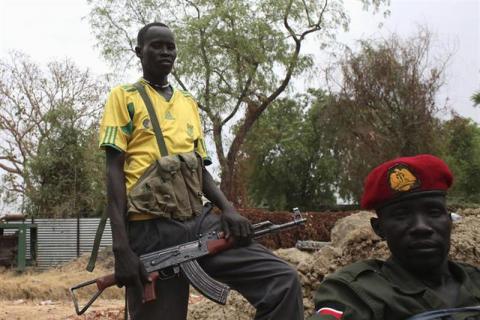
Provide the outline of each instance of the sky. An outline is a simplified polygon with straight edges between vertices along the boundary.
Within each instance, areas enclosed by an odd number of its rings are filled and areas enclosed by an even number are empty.
[[[391,14],[385,18],[380,14],[374,16],[361,10],[361,6],[357,0],[344,0],[352,19],[349,32],[340,34],[339,39],[353,45],[357,39],[386,37],[391,31],[405,37],[411,35],[417,30],[418,25],[427,26],[436,36],[434,53],[442,54],[453,53],[446,70],[446,84],[441,90],[438,97],[440,104],[448,98],[448,104],[459,114],[480,122],[480,107],[474,108],[470,98],[475,90],[480,90],[480,0],[391,0],[390,7]],[[49,61],[70,57],[79,67],[88,68],[95,74],[103,74],[109,72],[109,67],[101,57],[98,49],[95,48],[95,40],[90,31],[90,27],[86,18],[89,9],[86,0],[0,0],[0,58],[5,58],[10,50],[21,50],[39,64],[45,64]],[[379,24],[384,24],[379,30]],[[136,75],[132,78],[136,80]]]
[[[390,0],[389,10],[391,14],[385,17],[380,13],[374,16],[370,13],[364,12],[358,0],[343,0],[351,18],[350,31],[338,33],[338,39],[350,46],[354,46],[358,39],[377,38],[387,38],[390,33],[397,32],[402,38],[415,34],[419,25],[427,27],[435,36],[432,54],[441,56],[452,52],[446,71],[446,83],[440,90],[437,100],[440,104],[447,102],[450,107],[461,116],[469,117],[480,124],[480,106],[475,108],[470,98],[474,92],[480,90],[480,0]],[[97,48],[87,20],[89,10],[86,0],[0,0],[0,59],[5,59],[12,50],[21,51],[30,56],[32,60],[41,65],[45,65],[49,62],[67,57],[82,69],[87,68],[93,73],[100,76],[112,71],[102,58]],[[317,63],[321,66],[324,62],[325,55],[319,54],[318,44],[313,41],[304,45],[305,52],[316,54]],[[303,88],[317,84],[306,78],[293,80],[291,84]],[[136,81],[139,75],[134,71],[130,71],[124,78],[128,81]],[[214,175],[218,176],[218,168],[211,168]]]
[[[453,53],[446,70],[446,84],[441,90],[438,97],[440,103],[448,99],[448,104],[459,114],[480,122],[480,107],[474,108],[470,98],[474,91],[480,90],[480,0],[391,0],[389,9],[392,13],[385,19],[380,13],[375,16],[363,11],[357,0],[344,0],[352,19],[349,32],[339,34],[339,39],[353,45],[357,39],[386,37],[391,31],[405,37],[411,35],[417,30],[418,25],[427,26],[436,36],[434,52],[443,55],[449,52]],[[90,31],[90,27],[86,18],[89,9],[86,0],[0,0],[0,58],[5,58],[10,50],[18,50],[28,54],[36,62],[42,64],[69,56],[79,67],[88,68],[94,73],[99,75],[109,72],[109,67],[101,57],[99,50],[95,48],[95,40]],[[132,81],[138,77],[131,73]],[[379,30],[379,24],[384,24]]]

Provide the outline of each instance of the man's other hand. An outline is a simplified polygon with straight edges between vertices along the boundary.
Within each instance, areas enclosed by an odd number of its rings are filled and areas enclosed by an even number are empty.
[[[227,239],[232,236],[235,240],[238,245],[247,245],[250,243],[253,236],[253,228],[249,220],[239,214],[235,209],[224,211],[221,216],[222,227],[224,232]]]
[[[114,250],[115,264],[115,279],[118,287],[129,286],[136,286],[139,288],[143,288],[144,284],[151,282],[149,275],[145,269],[138,256],[130,249],[125,249],[123,250]]]

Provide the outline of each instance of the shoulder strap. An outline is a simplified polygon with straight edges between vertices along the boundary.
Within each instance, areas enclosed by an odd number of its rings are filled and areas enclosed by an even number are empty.
[[[147,109],[149,114],[154,131],[161,156],[167,156],[168,152],[166,146],[162,131],[161,130],[159,121],[154,110],[153,105],[144,87],[144,85],[137,81],[134,85],[137,90],[138,90]]]
[[[94,241],[92,248],[92,250],[86,270],[90,272],[94,270],[99,249],[100,245],[100,244],[108,217],[105,209],[103,212],[98,225]]]

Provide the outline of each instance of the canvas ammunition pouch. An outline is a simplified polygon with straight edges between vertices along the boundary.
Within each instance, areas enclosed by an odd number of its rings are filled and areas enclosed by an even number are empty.
[[[128,215],[132,214],[147,213],[162,217],[170,218],[183,221],[202,213],[202,158],[195,152],[187,153],[162,157],[154,162],[145,172],[130,191],[128,197]]]
[[[154,111],[150,98],[148,96],[142,83],[138,82],[133,84],[139,92],[143,100],[148,111],[157,142],[161,157],[152,164],[139,179],[130,191],[127,198],[127,210],[129,215],[140,214],[151,214],[157,216],[171,218],[179,220],[186,220],[202,212],[202,173],[203,161],[198,153],[194,151],[175,155],[169,155],[165,143],[159,122]]]

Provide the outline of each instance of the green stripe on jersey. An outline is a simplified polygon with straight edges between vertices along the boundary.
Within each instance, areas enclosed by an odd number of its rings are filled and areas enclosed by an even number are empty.
[[[129,92],[133,92],[138,90],[132,85],[123,85],[122,87],[125,91]]]
[[[132,134],[133,130],[133,126],[132,122],[130,122],[126,125],[121,127],[122,130],[125,134],[130,136]]]
[[[135,111],[135,108],[133,103],[131,102],[127,104],[127,110],[129,115],[130,121],[126,125],[121,127],[122,131],[127,135],[131,135],[133,131],[134,127],[133,126],[133,119]]]
[[[131,102],[127,104],[127,108],[131,121],[133,121],[133,119],[135,111],[135,107],[133,103]]]
[[[125,151],[123,150],[117,146],[112,144],[108,144],[102,143],[100,146],[101,148],[110,147],[117,150],[121,152]]]
[[[115,140],[117,132],[117,127],[107,127],[106,130],[103,142],[102,144],[115,144]]]

